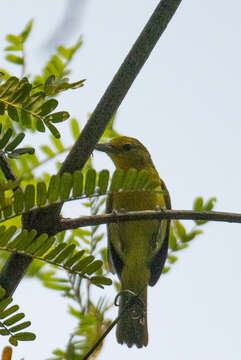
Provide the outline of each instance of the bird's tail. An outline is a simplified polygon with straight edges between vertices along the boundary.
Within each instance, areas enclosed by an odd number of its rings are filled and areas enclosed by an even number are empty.
[[[126,343],[129,348],[135,345],[139,348],[147,346],[148,342],[147,315],[147,286],[145,286],[142,291],[138,295],[136,292],[137,297],[127,291],[123,290],[120,295],[120,299],[119,314],[121,317],[117,325],[117,341],[121,344]]]

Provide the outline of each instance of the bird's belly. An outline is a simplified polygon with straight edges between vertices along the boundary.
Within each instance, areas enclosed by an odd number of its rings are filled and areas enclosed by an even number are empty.
[[[118,228],[117,232],[121,246],[122,257],[126,260],[130,257],[132,264],[146,263],[148,263],[154,252],[157,244],[156,237],[161,222],[157,220],[142,220],[138,221],[123,222],[113,225]],[[121,192],[114,195],[113,200],[113,209],[118,211],[122,209],[126,211],[131,211],[154,210],[158,206],[161,208],[165,207],[165,203],[163,194],[147,192]]]

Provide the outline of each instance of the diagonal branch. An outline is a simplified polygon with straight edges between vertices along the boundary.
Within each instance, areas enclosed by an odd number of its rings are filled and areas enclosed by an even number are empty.
[[[145,211],[135,211],[123,213],[117,213],[115,212],[108,214],[92,216],[85,216],[78,218],[62,218],[59,224],[59,232],[65,230],[75,229],[81,227],[90,226],[129,221],[146,220],[150,220],[157,219],[155,220],[168,219],[197,220],[202,220],[222,222],[237,223],[241,223],[241,214],[237,213],[207,211],[179,210],[169,210],[153,211],[147,210]]]

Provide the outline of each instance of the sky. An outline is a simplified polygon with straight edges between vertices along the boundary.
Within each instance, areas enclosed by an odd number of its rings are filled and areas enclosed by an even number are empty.
[[[240,160],[241,112],[240,108],[241,78],[240,65],[241,61],[240,40],[241,26],[240,19],[241,3],[237,0],[228,1],[220,0],[184,0],[120,107],[117,120],[117,129],[120,133],[137,138],[147,146],[157,169],[169,188],[173,209],[191,209],[195,197],[202,196],[206,199],[215,195],[218,200],[215,210],[220,211],[240,212],[240,187],[241,179]],[[241,292],[240,288],[241,276],[241,225],[212,222],[204,227],[204,234],[191,243],[189,248],[178,254],[179,259],[168,275],[162,277],[154,288],[149,288],[148,311],[150,343],[146,349],[127,348],[116,343],[114,331],[108,336],[99,359],[134,359],[158,358],[168,360],[214,359],[225,360],[239,360],[241,356]],[[1,62],[4,56],[2,52],[6,44],[4,38],[7,33],[19,33],[31,17],[35,19],[34,29],[26,49],[28,55],[27,72],[38,73],[48,57],[56,41],[64,40],[67,45],[73,44],[81,33],[85,44],[73,61],[71,80],[87,79],[85,87],[67,93],[61,100],[61,108],[68,111],[84,125],[88,113],[92,111],[158,2],[157,0],[86,1],[73,12],[68,13],[69,35],[65,24],[59,27],[66,12],[67,1],[58,0],[35,2],[28,0],[1,1],[0,44]],[[25,280],[18,288],[14,300],[32,321],[32,330],[39,336],[35,342],[22,344],[15,350],[13,359],[40,360],[49,358],[53,349],[66,344],[69,332],[73,329],[73,321],[66,312],[66,301],[55,293],[42,288],[40,282]],[[112,171],[114,167],[104,154],[96,154],[94,158],[97,169],[108,168]],[[64,123],[57,128],[63,131],[65,144],[72,144]],[[46,135],[37,135],[36,144],[46,142]],[[18,75],[18,68],[10,66],[3,61],[1,67],[6,66]],[[8,343],[5,339],[0,338],[0,349]],[[70,210],[76,215],[80,212],[76,208]],[[113,299],[115,292],[110,292],[108,296]],[[117,315],[114,309],[112,315]],[[186,226],[191,227],[190,221]]]

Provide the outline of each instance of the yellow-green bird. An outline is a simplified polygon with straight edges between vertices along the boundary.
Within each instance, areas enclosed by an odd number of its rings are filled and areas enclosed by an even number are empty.
[[[147,285],[154,286],[160,277],[167,256],[170,221],[148,220],[142,220],[140,221],[133,221],[108,224],[108,260],[111,272],[118,274],[121,284],[122,291],[119,312],[121,313],[126,304],[132,296],[127,291],[137,294],[140,301],[135,301],[133,305],[126,310],[119,320],[117,327],[117,341],[122,344],[125,343],[130,347],[134,345],[138,347],[147,346],[148,342],[147,317]],[[96,149],[107,153],[113,161],[117,169],[122,169],[126,171],[131,168],[139,170],[145,169],[148,173],[153,181],[160,184],[159,191],[140,191],[118,192],[108,195],[106,213],[123,210],[130,211],[152,210],[159,209],[170,209],[171,205],[168,191],[163,181],[156,170],[149,153],[145,146],[141,142],[134,138],[122,136],[113,139],[108,143],[96,145]]]

